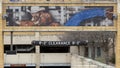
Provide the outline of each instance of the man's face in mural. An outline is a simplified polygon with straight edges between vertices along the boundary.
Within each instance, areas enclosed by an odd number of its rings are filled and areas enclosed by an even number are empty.
[[[39,12],[35,12],[37,13],[32,13],[32,21],[36,22],[37,21],[39,20],[40,14]]]
[[[112,20],[113,16],[113,9],[109,8],[107,8],[106,11],[106,17],[111,20]]]

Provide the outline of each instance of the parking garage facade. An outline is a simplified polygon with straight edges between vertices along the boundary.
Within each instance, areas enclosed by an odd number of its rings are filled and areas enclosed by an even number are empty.
[[[87,67],[96,68],[99,66],[90,63],[95,61],[92,61],[88,62],[89,58],[87,61],[83,62],[84,57],[85,57],[90,58],[92,57],[91,51],[91,46],[88,45],[88,40],[78,40],[68,41],[70,40],[68,37],[67,41],[61,39],[67,32],[71,32],[72,33],[82,31],[101,31],[105,30],[110,31],[116,31],[117,24],[116,26],[117,19],[113,19],[107,20],[104,16],[104,9],[109,8],[116,13],[117,8],[116,1],[105,1],[105,3],[99,3],[99,1],[92,1],[88,4],[89,1],[85,1],[81,0],[82,1],[74,0],[70,0],[72,1],[66,0],[67,1],[61,0],[56,1],[52,0],[48,1],[44,0],[45,1],[39,0],[32,1],[22,0],[5,0],[2,2],[2,6],[1,21],[2,22],[1,31],[2,31],[0,35],[2,41],[1,44],[3,49],[2,56],[4,56],[4,60],[2,57],[3,62],[1,61],[4,65],[1,65],[1,68],[52,68],[83,68],[87,66]],[[34,10],[32,9],[37,9],[39,6],[40,10],[45,10],[44,12],[40,12],[44,14],[40,16],[42,18],[38,19],[42,22],[42,24],[37,22],[33,23],[37,18],[38,17],[34,17],[34,12],[39,10]],[[100,55],[101,58],[102,56],[104,53],[99,46],[95,46],[96,51],[95,53]],[[105,25],[103,20],[102,24],[100,20],[102,20],[104,19],[110,22],[110,23],[106,24]],[[93,15],[94,13],[92,12],[100,12],[100,14],[97,14]],[[100,22],[99,23],[95,23],[97,22],[91,20],[98,19],[96,20]],[[49,17],[44,17],[44,15],[46,15]],[[44,20],[44,18],[46,18],[49,20]],[[91,14],[87,16],[87,13]],[[81,16],[84,16],[82,20]],[[83,19],[87,19],[87,21],[83,20]],[[107,28],[109,26],[112,28]],[[108,65],[103,65],[103,67]],[[77,14],[79,15],[77,17],[76,13]],[[35,18],[35,19],[32,19],[32,17]],[[50,22],[51,23],[46,23],[46,22]],[[103,27],[104,28],[99,28],[99,27]],[[86,65],[84,67],[83,63],[84,64]],[[27,21],[27,23],[25,22],[23,21]],[[81,14],[85,14],[85,17],[84,15]],[[66,39],[67,37],[63,38]],[[84,56],[83,57],[79,57],[82,56]],[[74,34],[73,37],[75,36]]]

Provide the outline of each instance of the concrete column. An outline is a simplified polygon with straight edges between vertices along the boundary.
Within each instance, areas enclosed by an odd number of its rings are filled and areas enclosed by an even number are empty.
[[[80,46],[78,46],[78,55],[80,55]]]
[[[40,46],[38,44],[36,47],[35,45],[36,55],[36,59],[35,57],[36,61],[36,68],[39,68],[40,66]],[[39,32],[35,32],[35,40],[39,40]]]
[[[97,47],[95,47],[95,59],[97,56]]]
[[[35,32],[35,40],[39,40],[40,38],[40,33],[39,32]]]
[[[40,66],[40,46],[35,46],[36,54],[36,59],[35,57],[36,61],[36,68],[39,68]]]
[[[78,46],[70,46],[70,53],[73,54],[78,54]]]
[[[84,56],[85,48],[84,46],[80,46],[80,56]]]
[[[90,46],[88,46],[89,52],[89,58],[93,57],[91,56],[92,52],[92,47]]]

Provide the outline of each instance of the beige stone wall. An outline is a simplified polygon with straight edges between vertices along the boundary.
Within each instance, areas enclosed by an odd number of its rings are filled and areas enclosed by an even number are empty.
[[[4,57],[3,52],[3,44],[2,31],[2,17],[0,13],[0,68],[4,68],[4,60],[3,55]]]
[[[117,40],[116,38],[117,42],[116,41],[117,44],[115,50],[116,48],[116,68],[120,68],[120,14],[118,14],[118,20],[117,33]]]

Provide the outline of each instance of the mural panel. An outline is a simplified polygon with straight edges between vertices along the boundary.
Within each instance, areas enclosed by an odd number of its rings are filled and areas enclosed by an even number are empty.
[[[99,7],[93,6],[89,7],[91,6],[16,6],[18,7],[14,6],[8,6],[6,9],[6,26],[113,26],[114,22],[113,24],[113,7],[111,6],[103,6]]]

